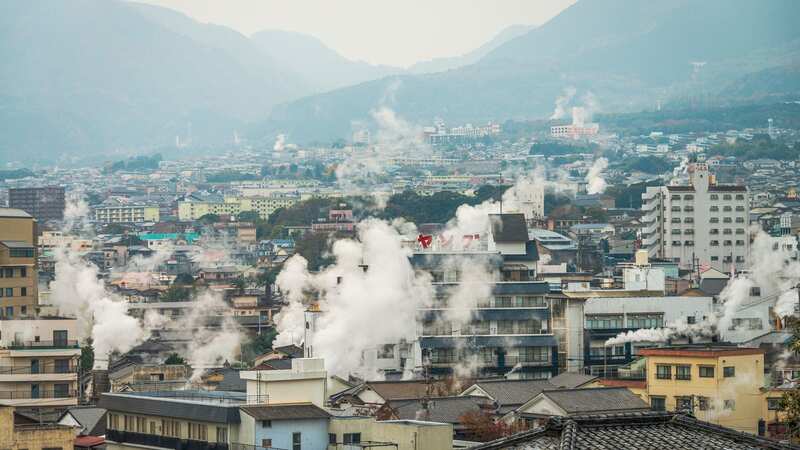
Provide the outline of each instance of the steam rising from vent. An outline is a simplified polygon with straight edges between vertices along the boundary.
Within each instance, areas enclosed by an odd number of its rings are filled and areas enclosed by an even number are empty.
[[[560,96],[556,98],[555,104],[555,108],[552,114],[549,119],[552,120],[558,120],[563,118],[567,116],[567,110],[570,103],[576,94],[577,91],[574,87],[570,86],[565,88]]]
[[[608,185],[603,177],[603,173],[608,166],[608,160],[603,157],[596,159],[586,175],[585,179],[587,183],[587,194],[602,194]]]
[[[284,134],[279,134],[276,138],[275,142],[273,146],[273,151],[277,152],[281,152],[285,149],[286,139],[286,135]]]
[[[305,291],[315,291],[319,296],[319,308],[325,312],[315,317],[306,347],[313,349],[313,356],[323,356],[332,373],[346,375],[351,373],[373,378],[378,376],[376,368],[363,366],[362,355],[369,350],[374,350],[381,345],[413,340],[415,334],[417,308],[430,302],[431,296],[430,278],[427,274],[415,272],[409,260],[410,251],[402,246],[402,237],[391,224],[376,219],[366,219],[357,226],[358,240],[342,239],[333,244],[332,253],[335,263],[317,274],[308,274],[301,256],[295,256],[287,269],[279,275],[277,283],[289,300],[288,312],[280,314],[276,320],[279,332],[278,341],[299,343],[303,336],[296,331],[305,326],[298,311],[305,309],[301,301]]]

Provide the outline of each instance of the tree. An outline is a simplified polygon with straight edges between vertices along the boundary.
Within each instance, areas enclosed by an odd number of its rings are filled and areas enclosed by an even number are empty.
[[[194,292],[194,288],[189,286],[174,284],[170,286],[164,291],[160,299],[165,302],[171,302],[188,301],[193,296]]]
[[[81,346],[80,366],[83,371],[91,371],[93,367],[94,363],[94,354],[93,341],[91,337],[88,337],[85,342],[83,346]]]
[[[219,215],[215,214],[205,214],[199,218],[199,221],[205,224],[211,224],[219,222],[220,218]]]
[[[513,428],[501,420],[495,421],[490,414],[481,410],[477,411],[472,411],[465,413],[459,417],[459,422],[464,426],[465,432],[469,440],[481,442],[485,442],[507,436],[513,433]]]
[[[239,213],[238,220],[242,222],[250,222],[255,223],[262,220],[259,215],[257,211],[244,211]]]
[[[247,279],[243,276],[239,276],[231,281],[231,285],[235,288],[239,294],[243,293],[249,284]]]
[[[190,286],[194,285],[195,281],[194,277],[188,273],[181,273],[176,276],[173,282],[174,285],[185,286]]]
[[[308,262],[308,269],[312,271],[317,271],[322,267],[330,263],[330,259],[324,256],[328,253],[329,235],[325,233],[310,232],[305,234],[302,238],[296,241],[295,248],[295,252],[303,256]]]
[[[186,360],[177,353],[171,353],[166,359],[163,364],[170,365],[186,365]]]
[[[786,425],[787,436],[791,441],[796,442],[800,437],[800,386],[796,386],[783,394],[780,404],[780,408],[785,415],[784,421]],[[796,355],[800,350],[800,320],[794,318],[792,326],[792,336],[790,339],[788,349]]]

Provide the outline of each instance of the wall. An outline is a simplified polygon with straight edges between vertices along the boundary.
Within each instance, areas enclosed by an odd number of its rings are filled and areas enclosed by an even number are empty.
[[[339,443],[343,442],[343,433],[361,433],[361,441],[387,442],[397,444],[396,450],[447,450],[452,449],[452,442],[453,430],[452,425],[432,422],[410,421],[376,421],[372,418],[335,417],[330,420],[329,433],[336,434],[336,441]],[[348,446],[331,446],[327,449],[346,449]]]
[[[262,445],[263,439],[272,439],[271,446],[276,448],[285,449],[292,449],[292,441],[293,433],[297,432],[301,433],[301,448],[304,450],[326,450],[328,441],[328,419],[297,419],[293,420],[273,420],[270,427],[264,427],[260,421],[255,421],[254,436],[255,434],[255,445]]]

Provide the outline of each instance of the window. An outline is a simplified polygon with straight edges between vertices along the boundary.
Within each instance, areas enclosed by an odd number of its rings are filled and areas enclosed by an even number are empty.
[[[550,347],[522,347],[519,351],[520,362],[545,362],[549,361],[550,357]]]
[[[738,212],[743,212],[745,210],[744,206],[738,205],[740,206],[736,206],[735,210]]]
[[[673,229],[672,228],[671,233],[674,235],[680,235],[681,233],[681,229],[677,228]]]
[[[688,217],[684,219],[684,223],[685,223],[689,224],[694,222],[693,219],[693,217]]]
[[[149,423],[149,434],[154,435],[156,435],[156,422],[152,421],[150,422]]]
[[[681,223],[681,219],[677,217],[674,217],[671,219],[671,223],[677,223],[677,224]]]
[[[711,240],[710,243],[711,246],[719,246],[719,241],[717,240]]]
[[[175,420],[162,419],[162,435],[170,437],[180,437],[181,429],[181,423]]]
[[[711,194],[710,196],[710,200],[718,200],[719,198],[717,194]]]
[[[687,246],[692,246],[694,245],[694,241],[690,240],[688,240],[684,242],[684,245]]]
[[[669,365],[657,365],[657,371],[656,375],[657,379],[671,379],[671,366]]]
[[[710,209],[711,212],[715,212],[719,211],[719,210],[718,206],[711,206]]]
[[[718,261],[719,259],[719,257],[717,256],[711,256],[710,259],[712,261]]]
[[[735,366],[727,366],[723,368],[723,374],[724,378],[735,377]]]
[[[681,241],[675,240],[673,241],[672,242],[672,246],[681,246]]]
[[[628,316],[628,328],[659,328],[663,326],[663,314],[632,314]]]
[[[547,305],[545,298],[542,296],[520,296],[516,298],[518,307],[546,307]]]
[[[717,217],[711,217],[709,220],[710,223],[719,223],[719,218]]]
[[[21,267],[20,270],[20,277],[25,278],[27,277],[27,268],[25,267]]]
[[[651,405],[651,409],[652,409],[656,411],[665,411],[666,409],[666,404],[665,397],[652,396],[650,397]]]
[[[64,347],[68,345],[68,330],[53,330],[53,345],[57,347]]]
[[[357,444],[361,442],[361,433],[344,433],[343,438],[343,443],[346,444]]]
[[[730,212],[732,211],[732,207],[728,205],[727,205],[723,207],[723,211],[726,212]]]
[[[714,378],[715,367],[713,366],[699,366],[699,377],[704,378]]]
[[[395,346],[392,344],[387,344],[385,345],[379,346],[378,350],[377,359],[394,359],[395,350]]]
[[[328,436],[329,441],[329,445],[332,445],[337,443],[336,438],[336,434],[334,433],[329,433]]]
[[[723,230],[723,234],[725,235],[729,235],[732,234],[732,230],[730,228],[726,228]]]
[[[25,287],[21,287],[20,290],[20,296],[27,296],[27,288]]]
[[[744,200],[745,198],[746,197],[742,194],[738,194],[735,196],[736,200]]]
[[[767,401],[768,406],[768,410],[777,411],[782,410],[781,405],[781,398],[768,398]]]
[[[726,410],[735,410],[735,400],[730,399],[732,400],[724,400],[723,408]]]
[[[207,425],[198,423],[191,423],[190,421],[188,431],[188,437],[190,440],[207,441]]]
[[[680,212],[681,209],[680,206],[672,206],[671,209],[671,211],[676,212]]]
[[[513,334],[514,330],[513,332],[514,326],[513,328],[514,321],[510,320],[501,320],[497,322],[498,324],[498,334]]]
[[[736,234],[738,235],[742,235],[745,234],[745,230],[741,228],[737,228],[736,230]]]
[[[761,294],[760,287],[756,286],[754,286],[750,288],[750,296],[755,297],[760,297]]]
[[[136,425],[136,432],[141,433],[145,433],[146,431],[146,419],[143,417],[138,417],[138,415],[135,419]]]
[[[723,219],[723,223],[732,223],[732,221],[731,217],[724,217]]]
[[[70,385],[67,383],[58,383],[53,385],[53,390],[54,394],[53,394],[55,398],[66,398],[70,397]]]
[[[623,315],[586,315],[586,328],[593,329],[614,329],[623,327]]]
[[[761,318],[736,318],[732,320],[729,330],[741,329],[754,330],[758,330],[763,329],[763,324]]]
[[[671,199],[674,200],[680,200],[681,198],[681,196],[677,194],[675,194],[671,196]]]
[[[271,420],[262,420],[261,422],[261,426],[264,428],[271,428]]]
[[[736,217],[735,220],[736,223],[744,223],[745,221],[746,220],[742,217]]]
[[[226,443],[228,442],[228,438],[227,433],[228,431],[226,427],[218,427],[220,426],[216,427],[216,442],[219,443]]]
[[[495,298],[495,307],[502,308],[514,307],[513,306],[513,297],[509,296],[501,296]]]
[[[733,197],[729,194],[724,194],[723,196],[723,200],[731,200],[732,198]]]
[[[707,411],[709,408],[709,401],[708,397],[705,397],[701,396],[699,397],[698,398],[698,409],[702,411]]]
[[[133,417],[125,414],[124,419],[124,430],[127,431],[135,431]]]
[[[684,196],[684,199],[687,200],[693,200],[694,196],[692,194],[688,194]]]
[[[676,411],[693,411],[693,406],[692,397],[688,396],[677,396],[676,399]]]
[[[33,258],[34,254],[34,248],[10,248],[9,251],[9,255],[10,257]]]
[[[301,450],[301,434],[300,432],[296,432],[292,434],[292,450]]]
[[[5,296],[8,297],[13,297],[13,288],[5,288]]]
[[[111,413],[109,413],[108,418],[108,426],[110,429],[119,430],[119,415]]]
[[[694,233],[694,229],[690,228],[685,230],[684,229],[684,234],[687,235],[693,235]]]
[[[269,448],[273,447],[272,446],[272,440],[270,439],[262,439],[262,447]]]
[[[732,246],[732,241],[730,240],[724,240],[723,245],[726,246]]]
[[[677,365],[676,368],[676,380],[691,380],[691,365]]]

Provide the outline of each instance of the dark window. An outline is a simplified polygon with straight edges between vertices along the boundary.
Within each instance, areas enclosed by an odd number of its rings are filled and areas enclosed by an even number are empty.
[[[271,426],[271,420],[262,420],[261,423],[262,427],[265,428],[270,428]]]
[[[70,368],[70,360],[68,359],[56,359],[54,362],[55,373],[68,373]]]
[[[20,295],[24,297],[25,296],[27,296],[27,288],[25,287],[21,287],[20,290]]]
[[[329,444],[336,444],[336,434],[334,433],[329,433]]]
[[[712,378],[714,377],[715,367],[713,366],[700,366],[699,369],[699,376],[702,378]]]
[[[723,367],[723,376],[726,378],[731,377],[735,377],[735,367],[733,366]]]
[[[5,296],[8,297],[13,297],[13,288],[5,288]]]
[[[754,286],[750,288],[750,296],[757,297],[761,295],[760,287],[756,286]]]
[[[53,330],[53,345],[58,347],[62,347],[67,346],[68,340],[68,330]]]
[[[346,444],[357,444],[361,442],[361,433],[345,433],[343,436],[343,443]]]
[[[698,409],[702,411],[705,411],[709,409],[709,401],[708,397],[704,397],[700,396],[702,397],[698,397]]]
[[[300,432],[296,432],[292,434],[292,450],[301,450],[301,434]]]
[[[671,379],[671,366],[669,365],[657,365],[657,371],[656,375],[657,379]]]
[[[651,403],[651,409],[655,410],[656,411],[665,411],[666,409],[666,404],[665,397],[660,397],[652,396],[650,397]]]
[[[270,439],[262,439],[262,447],[267,448],[271,448],[272,446],[272,440]]]
[[[63,398],[70,397],[69,392],[69,384],[65,383],[59,383],[53,385],[54,393],[54,398]]]
[[[23,278],[27,277],[27,268],[25,267],[21,267],[20,270],[20,276]]]
[[[767,400],[768,406],[768,410],[770,410],[777,411],[782,409],[781,404],[781,398],[768,398]]]
[[[676,379],[681,380],[690,380],[691,378],[691,366],[689,365],[680,365],[676,366]]]
[[[686,396],[676,397],[676,411],[693,411],[692,397]]]
[[[696,324],[696,320],[695,316],[687,316],[687,324]]]

